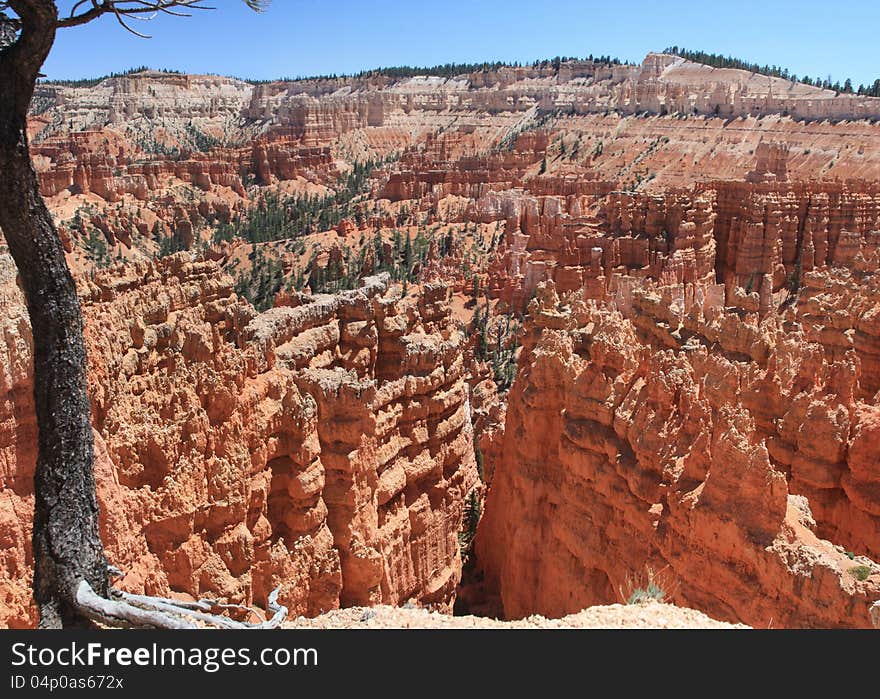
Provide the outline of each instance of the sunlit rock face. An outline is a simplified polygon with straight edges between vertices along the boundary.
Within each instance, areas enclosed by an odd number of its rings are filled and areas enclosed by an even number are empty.
[[[457,349],[463,337],[450,328],[445,288],[427,289],[423,297],[401,301],[388,294],[387,277],[372,277],[358,290],[260,314],[233,295],[231,281],[211,262],[192,262],[184,253],[153,264],[143,264],[78,280],[86,324],[102,535],[110,561],[125,572],[121,587],[150,594],[218,597],[246,604],[263,605],[270,590],[282,586],[281,601],[296,614],[312,615],[346,604],[401,604],[409,599],[449,609],[461,572],[457,538],[464,499],[477,480],[461,362]],[[3,621],[8,626],[33,625],[35,618],[30,596],[30,536],[36,433],[32,411],[29,327],[9,259],[3,261],[4,332],[3,367]]]
[[[587,286],[560,300],[552,281],[541,283],[529,309],[517,379],[508,402],[504,436],[477,539],[478,560],[507,617],[518,617],[537,612],[553,616],[626,597],[650,569],[658,574],[676,600],[720,618],[743,621],[753,626],[870,627],[869,606],[880,595],[878,519],[878,396],[876,374],[877,247],[874,233],[837,235],[837,244],[809,271],[803,271],[799,288],[775,291],[769,271],[761,291],[746,292],[726,277],[737,271],[717,269],[723,285],[694,276],[675,284],[672,277],[612,282],[601,296]],[[754,257],[758,266],[784,265],[784,260]],[[738,274],[752,273],[745,262]]]

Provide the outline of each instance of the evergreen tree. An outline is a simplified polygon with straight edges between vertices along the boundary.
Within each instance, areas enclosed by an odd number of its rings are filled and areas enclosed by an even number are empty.
[[[402,255],[403,261],[403,276],[404,280],[408,279],[412,272],[413,263],[412,256],[413,254],[412,249],[412,245],[409,233],[407,231]]]
[[[700,51],[691,50],[676,46],[665,48],[664,53],[676,55],[691,61],[719,68],[734,68],[779,78],[787,79],[798,83],[797,75],[789,73],[788,69],[773,65],[763,65],[728,56]],[[818,78],[813,79],[808,76],[804,76],[798,81],[806,85],[812,85],[829,89],[833,89],[837,92],[853,93],[852,81],[847,77],[842,86],[839,81],[832,82],[830,74],[825,80]],[[862,94],[870,96],[880,96],[880,79],[872,85],[864,87]]]
[[[108,250],[104,235],[95,228],[91,228],[85,244],[88,259],[98,268],[106,267],[109,263]]]

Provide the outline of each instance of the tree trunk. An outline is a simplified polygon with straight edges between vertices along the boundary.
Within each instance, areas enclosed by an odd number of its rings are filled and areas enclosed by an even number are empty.
[[[33,529],[34,591],[42,628],[81,625],[85,618],[77,611],[75,599],[80,583],[85,580],[101,597],[110,594],[107,564],[100,539],[94,468],[94,448],[87,391],[86,360],[80,304],[64,252],[48,209],[40,196],[38,178],[31,164],[25,119],[38,71],[54,41],[57,12],[54,3],[43,0],[23,0],[12,5],[22,18],[23,28],[18,44],[0,53],[0,205],[0,225],[17,266],[31,321],[34,350],[34,394],[38,433],[38,453],[35,476],[35,505]]]

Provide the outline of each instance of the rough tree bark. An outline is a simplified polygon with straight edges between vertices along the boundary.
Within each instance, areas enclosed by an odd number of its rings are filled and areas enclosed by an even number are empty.
[[[55,3],[47,0],[13,0],[8,4],[21,18],[20,39],[0,54],[0,225],[20,274],[34,337],[34,398],[39,437],[35,481],[35,503],[33,537],[34,567],[34,594],[43,628],[77,625],[84,619],[77,610],[76,593],[82,580],[103,597],[109,594],[109,575],[99,533],[94,468],[94,453],[86,375],[86,361],[81,310],[74,283],[51,216],[40,195],[38,179],[30,160],[27,132],[27,112],[39,71],[53,44],[58,17]]]
[[[30,159],[27,129],[27,114],[40,69],[50,51],[58,28],[78,26],[106,15],[114,16],[123,27],[141,36],[126,23],[126,17],[150,18],[160,13],[181,16],[179,9],[209,9],[198,0],[82,0],[74,4],[71,15],[60,20],[54,0],[0,0],[0,227],[18,269],[31,323],[34,349],[34,398],[38,432],[38,454],[34,481],[35,499],[33,530],[34,596],[39,612],[41,629],[88,625],[93,621],[109,626],[175,628],[275,628],[283,622],[288,610],[277,602],[278,588],[269,595],[265,622],[234,621],[221,613],[237,606],[206,600],[191,603],[128,594],[110,588],[110,570],[100,538],[94,467],[94,446],[88,395],[82,316],[78,296],[53,220],[39,192],[39,181]],[[253,10],[262,10],[265,0],[243,0]],[[10,19],[3,11],[9,9],[17,15]]]

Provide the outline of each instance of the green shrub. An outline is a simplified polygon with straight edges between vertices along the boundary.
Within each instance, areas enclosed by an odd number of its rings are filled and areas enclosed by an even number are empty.
[[[628,605],[652,602],[664,602],[675,598],[678,584],[666,566],[658,572],[649,564],[645,564],[645,572],[627,576],[626,583],[618,588],[621,600]]]
[[[98,268],[106,267],[110,262],[108,254],[108,250],[104,235],[93,227],[89,232],[89,235],[84,244],[86,249],[88,259]]]
[[[849,568],[848,572],[859,581],[865,581],[871,575],[872,571],[870,567],[865,565],[860,565]]]
[[[666,596],[665,591],[653,581],[650,581],[646,588],[638,588],[632,591],[626,602],[628,604],[637,604],[652,601],[663,602]]]

